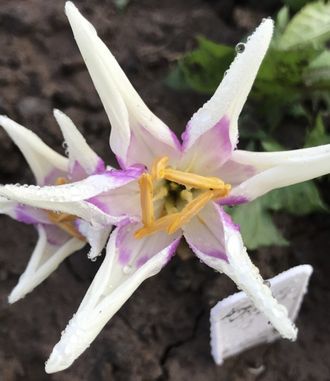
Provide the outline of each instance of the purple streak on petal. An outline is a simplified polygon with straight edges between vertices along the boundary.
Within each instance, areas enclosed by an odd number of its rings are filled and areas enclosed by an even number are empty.
[[[230,120],[224,115],[214,126],[203,133],[194,141],[193,145],[197,144],[198,147],[198,140],[201,139],[200,143],[204,145],[208,145],[210,150],[217,152],[213,154],[215,161],[219,155],[222,162],[227,161],[231,155],[233,149],[230,138]],[[182,147],[184,151],[190,148],[192,146],[189,146],[191,138],[191,126],[188,121],[188,123],[185,131],[182,135],[182,141],[183,139]],[[207,141],[210,140],[210,142]]]
[[[106,173],[104,174],[115,178],[126,180],[132,179],[133,180],[137,179],[140,175],[144,172],[145,168],[143,165],[137,164],[129,167],[124,170],[118,170],[114,169],[107,171],[103,172]]]
[[[117,161],[121,169],[124,169],[122,170],[126,169],[126,166],[123,157],[122,159],[119,155],[115,155]]]
[[[182,151],[185,151],[189,142],[191,133],[191,125],[189,121],[186,126],[185,131],[181,134],[182,144],[182,148],[181,146]]]
[[[14,218],[18,221],[28,224],[46,223],[50,223],[50,222],[47,216],[47,213],[41,209],[37,208],[36,208],[22,204],[18,204],[15,208],[15,216]]]
[[[120,264],[124,266],[125,265],[127,265],[131,258],[131,255],[129,251],[123,248],[120,248],[119,250],[119,254],[118,259]]]
[[[68,239],[72,238],[69,234],[64,231],[56,226],[54,225],[43,225],[46,232],[47,240],[49,244],[56,246],[60,246],[64,244]]]
[[[107,204],[106,204],[97,197],[99,196],[95,196],[87,200],[87,202],[92,204],[101,210],[102,212],[107,213],[109,212],[109,209]]]
[[[246,197],[242,196],[231,196],[224,198],[217,201],[218,204],[223,205],[237,205],[249,202],[249,201]]]
[[[79,181],[85,179],[88,175],[85,170],[78,161],[74,161],[74,162],[70,169],[68,176],[71,182]]]
[[[99,159],[96,166],[93,174],[100,174],[104,172],[105,172],[106,169],[104,161],[100,158]]]
[[[174,255],[179,244],[181,239],[181,237],[178,238],[172,242],[168,250],[169,250],[166,257],[166,261],[165,264],[167,264],[171,259]]]
[[[143,265],[151,258],[147,256],[143,256],[139,258],[138,259],[136,262],[136,268],[139,268],[143,266]]]
[[[44,177],[44,181],[40,184],[38,185],[54,185],[57,178],[60,177],[66,177],[67,175],[67,173],[66,173],[55,168],[54,168]]]
[[[220,209],[220,216],[224,225],[225,225],[230,228],[239,232],[240,228],[239,224],[234,223],[234,222],[229,214],[227,214],[222,208],[218,208]]]
[[[36,224],[40,222],[34,215],[30,214],[28,209],[23,205],[20,204],[16,206],[15,211],[16,220],[23,223],[28,224]]]
[[[214,250],[214,251],[205,252],[205,250],[203,253],[208,256],[220,259],[225,261],[229,263],[229,261],[227,255],[223,252],[218,250]]]

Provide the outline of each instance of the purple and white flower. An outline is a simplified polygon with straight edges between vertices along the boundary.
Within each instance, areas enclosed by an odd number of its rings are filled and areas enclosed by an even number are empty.
[[[14,219],[24,223],[34,225],[38,232],[39,238],[26,269],[20,278],[18,283],[9,296],[9,303],[13,303],[22,298],[31,291],[53,272],[66,257],[85,246],[88,241],[91,247],[88,256],[92,259],[99,255],[105,245],[112,227],[110,219],[106,216],[107,224],[97,224],[92,220],[103,217],[94,205],[78,200],[66,204],[66,195],[69,194],[70,200],[74,199],[75,188],[70,183],[81,184],[89,195],[98,194],[100,182],[98,179],[102,174],[103,184],[106,190],[132,181],[131,173],[125,178],[124,173],[105,167],[103,160],[90,148],[85,140],[73,123],[66,115],[58,110],[54,110],[54,115],[62,131],[67,147],[68,157],[62,156],[50,148],[34,133],[5,116],[0,116],[0,124],[19,148],[27,161],[34,175],[37,185],[28,186],[8,185],[0,186],[0,212],[9,215]],[[39,196],[40,189],[44,193],[49,191],[52,198]],[[136,175],[139,176],[140,170],[136,168]],[[55,188],[54,184],[64,184]],[[24,192],[19,191],[24,188]]]
[[[55,207],[62,213],[72,214],[97,227],[116,225],[108,241],[105,258],[81,304],[54,348],[46,365],[46,372],[51,373],[66,369],[88,347],[105,325],[144,280],[158,273],[173,255],[182,235],[200,260],[218,271],[227,275],[250,296],[256,306],[285,338],[295,340],[298,331],[288,317],[286,308],[276,301],[246,252],[238,227],[224,211],[222,206],[248,202],[274,189],[307,180],[330,172],[330,145],[293,151],[269,153],[256,153],[237,150],[238,134],[237,121],[272,37],[273,21],[266,18],[246,42],[244,51],[238,54],[212,98],[193,115],[180,142],[171,130],[147,108],[108,49],[98,36],[94,28],[79,12],[71,2],[66,2],[66,12],[77,43],[111,123],[110,145],[122,170],[112,172],[111,182],[107,173],[93,175],[81,181],[54,187],[43,187],[34,193],[23,187],[9,186],[0,189],[0,195],[46,209]]]

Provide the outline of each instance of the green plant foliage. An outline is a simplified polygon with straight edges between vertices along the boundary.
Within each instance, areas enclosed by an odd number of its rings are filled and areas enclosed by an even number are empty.
[[[245,244],[248,249],[253,250],[259,247],[264,246],[276,245],[281,246],[287,245],[288,241],[284,238],[274,223],[270,214],[264,206],[262,198],[260,198],[252,202],[236,207],[231,211],[229,211],[235,222],[240,225],[241,232]]]
[[[317,48],[323,47],[325,42],[330,38],[330,3],[326,3],[321,1],[308,4],[305,6],[294,16],[285,29],[278,42],[280,48],[285,50],[294,49],[310,46]]]
[[[330,2],[297,0],[284,0],[285,5],[277,14],[273,41],[261,66],[243,116],[240,121],[241,127],[241,138],[249,150],[262,148],[267,151],[279,151],[285,149],[275,138],[277,129],[288,118],[299,118],[297,125],[301,125],[301,133],[305,138],[305,147],[330,143],[330,137],[324,125],[321,112],[316,113],[321,103],[323,112],[330,113],[330,51],[326,45],[330,40]],[[244,239],[249,250],[260,246],[277,245],[284,245],[288,243],[273,222],[271,216],[275,212],[286,212],[296,215],[303,215],[317,211],[326,211],[327,207],[322,200],[316,184],[312,181],[276,190],[251,203],[230,209],[235,221],[240,224]],[[198,37],[196,49],[184,55],[168,78],[168,84],[178,90],[189,89],[202,93],[212,94],[218,86],[236,53],[234,47],[210,41],[203,37]],[[292,11],[298,12],[290,19]]]

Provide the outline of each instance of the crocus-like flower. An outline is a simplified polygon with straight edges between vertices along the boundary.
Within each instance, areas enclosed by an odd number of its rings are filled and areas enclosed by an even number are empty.
[[[5,116],[0,116],[0,123],[24,155],[36,179],[37,186],[22,186],[31,194],[24,197],[16,197],[10,193],[11,186],[2,186],[2,195],[0,199],[0,212],[8,215],[21,222],[34,225],[38,230],[39,239],[26,269],[20,278],[18,283],[9,296],[9,302],[14,303],[31,291],[55,270],[64,259],[75,251],[80,250],[87,242],[92,246],[88,256],[92,259],[100,254],[107,240],[112,227],[110,219],[107,224],[97,225],[90,224],[94,215],[101,213],[93,211],[94,206],[84,203],[75,203],[86,212],[79,215],[87,215],[88,219],[78,218],[73,203],[68,211],[65,203],[58,205],[59,197],[56,198],[57,203],[49,200],[38,199],[38,192],[41,186],[56,185],[71,183],[88,178],[86,187],[102,174],[106,181],[103,181],[105,188],[124,184],[133,179],[132,177],[123,178],[122,172],[118,178],[118,172],[105,167],[103,160],[90,148],[71,120],[59,110],[55,110],[54,115],[64,135],[68,157],[64,157],[50,148],[34,133]],[[70,190],[70,184],[60,187],[60,193]],[[33,202],[35,198],[39,200],[36,206]],[[99,192],[99,188],[94,188],[94,193]],[[140,170],[136,169],[138,176]]]
[[[239,53],[213,96],[190,120],[180,143],[170,129],[151,112],[143,102],[108,49],[100,39],[92,25],[84,19],[72,3],[68,2],[65,8],[76,40],[111,123],[110,146],[117,157],[124,176],[131,166],[144,169],[135,179],[115,189],[101,185],[95,195],[89,195],[84,182],[73,183],[64,200],[59,200],[58,190],[65,186],[41,188],[34,198],[35,205],[40,206],[40,199],[57,203],[60,211],[66,204],[68,213],[78,216],[81,211],[81,204],[94,206],[100,213],[93,216],[101,224],[106,224],[106,216],[117,226],[111,234],[107,245],[105,258],[77,312],[70,321],[46,364],[46,372],[51,373],[67,368],[86,349],[109,320],[145,279],[158,273],[173,255],[181,237],[184,236],[190,247],[201,260],[211,267],[226,274],[251,297],[258,309],[263,312],[282,336],[294,340],[298,331],[287,316],[287,310],[272,297],[271,291],[247,255],[238,227],[224,211],[222,206],[248,202],[273,189],[301,182],[329,172],[330,146],[275,153],[253,153],[236,150],[238,135],[237,120],[267,49],[272,36],[273,22],[269,19],[264,20],[248,40],[243,51]],[[25,200],[30,193],[23,187],[8,186],[0,190],[0,194]],[[100,175],[93,183],[102,182],[105,175]]]

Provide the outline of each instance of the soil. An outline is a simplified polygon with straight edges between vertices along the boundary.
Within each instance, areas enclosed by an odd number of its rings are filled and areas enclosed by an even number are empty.
[[[330,215],[314,214],[303,218],[295,218],[284,215],[278,216],[278,225],[292,244],[285,248],[264,248],[251,253],[251,257],[266,279],[297,264],[310,263],[314,268],[310,287],[297,322],[300,331],[298,341],[294,343],[282,340],[250,350],[225,362],[221,368],[215,365],[210,355],[209,338],[209,310],[217,301],[236,291],[235,285],[227,278],[206,267],[191,255],[183,260],[178,256],[157,276],[146,281],[107,325],[92,345],[68,370],[52,375],[44,374],[44,363],[66,324],[76,310],[102,260],[92,264],[81,251],[66,260],[52,276],[24,299],[11,306],[7,305],[7,296],[18,280],[36,243],[36,233],[33,228],[4,217],[0,217],[0,381],[28,380],[81,381],[146,381],[150,380],[191,381],[325,381],[330,380],[330,309],[329,262],[330,236]],[[64,1],[28,0],[1,0],[0,15],[0,81],[1,87],[0,110],[37,133],[51,146],[62,152],[62,138],[52,116],[52,108],[60,108],[73,119],[93,148],[110,163],[114,163],[108,147],[109,123],[76,46],[63,11]],[[101,36],[110,47],[133,83],[151,109],[179,133],[193,112],[205,101],[204,97],[189,93],[179,94],[166,87],[163,81],[171,65],[179,55],[193,47],[195,35],[202,34],[219,42],[236,43],[264,17],[282,4],[278,1],[266,1],[138,0],[132,0],[123,12],[119,12],[110,0],[77,0],[76,4],[97,28]],[[0,130],[0,144],[3,159],[0,163],[0,182],[32,183],[33,179],[21,155],[4,132]],[[262,365],[265,370],[256,376],[256,369]],[[327,196],[330,185],[326,183],[323,190]]]

